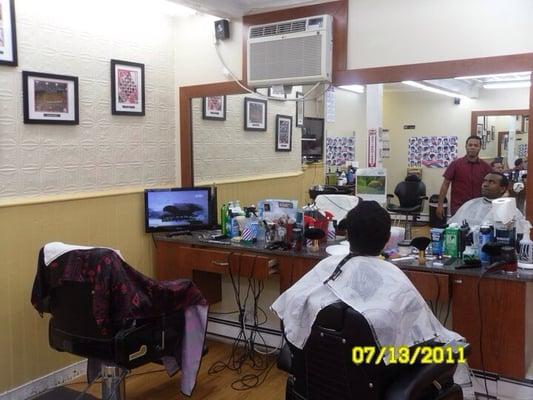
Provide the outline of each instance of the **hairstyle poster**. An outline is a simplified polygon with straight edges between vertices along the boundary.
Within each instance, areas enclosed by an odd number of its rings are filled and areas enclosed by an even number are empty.
[[[326,164],[329,166],[345,166],[347,161],[355,161],[355,137],[327,137],[326,142]]]
[[[420,137],[409,137],[408,148],[408,167],[417,167],[424,166],[428,168],[446,168],[451,162],[457,158],[458,136],[422,136]]]

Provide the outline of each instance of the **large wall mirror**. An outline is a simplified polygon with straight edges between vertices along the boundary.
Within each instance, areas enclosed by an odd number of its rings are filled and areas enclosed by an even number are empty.
[[[452,98],[410,88],[397,81],[410,80],[423,81],[425,76],[432,78],[454,77],[467,75],[508,73],[533,69],[533,55],[521,55],[469,60],[469,63],[452,61],[448,62],[365,70],[342,71],[337,75],[339,84],[385,83],[383,99],[383,126],[390,130],[390,157],[384,160],[384,165],[388,170],[388,191],[405,176],[408,163],[409,138],[417,136],[457,136],[457,151],[463,155],[464,141],[471,132],[473,113],[508,110],[515,118],[517,137],[513,151],[518,156],[528,142],[528,122],[531,106],[529,101],[531,89],[527,88],[490,90],[480,90],[477,97],[463,99],[458,103]],[[196,87],[182,88],[182,114],[191,110],[192,119],[182,118],[182,176],[193,182],[193,129],[195,116],[201,118],[201,97],[211,95],[239,95],[241,99],[231,106],[229,96],[226,116],[233,106],[237,114],[243,115],[243,91],[234,82]],[[336,112],[335,122],[326,122],[327,135],[349,136],[356,135],[356,157],[364,161],[366,149],[366,95],[337,91]],[[490,160],[509,147],[509,142],[505,145],[499,134],[509,130],[500,119],[501,115],[486,115],[483,125],[491,134],[480,157]],[[425,167],[423,171],[423,178],[428,188],[428,193],[437,193],[444,169]],[[301,131],[293,120],[293,164],[300,161],[299,150],[295,147]],[[296,110],[278,110],[296,118]],[[273,150],[273,133],[265,147]],[[258,146],[252,146],[250,153],[259,151]],[[225,144],[219,137],[221,153]],[[271,116],[267,124],[273,124],[273,111]],[[415,129],[404,129],[413,125]],[[495,134],[492,140],[492,126]],[[249,136],[254,132],[244,132]]]

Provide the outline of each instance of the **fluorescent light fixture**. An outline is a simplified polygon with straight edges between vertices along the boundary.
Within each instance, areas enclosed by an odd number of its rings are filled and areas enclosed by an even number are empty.
[[[454,79],[466,80],[471,79],[493,78],[504,77],[508,77],[514,75],[518,75],[529,76],[531,75],[531,71],[524,71],[520,72],[515,72],[496,74],[477,75],[471,76],[463,76],[455,77]],[[519,78],[522,79],[524,78]]]
[[[527,88],[531,86],[531,82],[529,81],[509,81],[507,82],[490,82],[483,84],[483,88],[486,89],[501,89],[522,88]]]
[[[417,82],[413,81],[402,81],[402,83],[407,85],[428,91],[434,93],[444,95],[450,97],[464,99],[468,99],[468,97],[464,95],[441,89],[437,88]]]
[[[365,92],[365,88],[364,85],[341,85],[343,86],[339,86],[339,88],[345,90],[357,93],[361,93],[361,94]]]

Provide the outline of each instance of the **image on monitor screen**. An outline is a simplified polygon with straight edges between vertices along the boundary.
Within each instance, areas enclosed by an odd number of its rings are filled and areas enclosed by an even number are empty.
[[[210,188],[173,188],[171,189],[151,189],[145,190],[145,224],[146,232],[171,231],[183,231],[199,229],[207,229],[211,226],[210,207]]]
[[[386,173],[384,169],[372,168],[367,168],[365,169],[358,169],[356,173],[356,194],[364,200],[374,200],[380,203],[386,203]]]

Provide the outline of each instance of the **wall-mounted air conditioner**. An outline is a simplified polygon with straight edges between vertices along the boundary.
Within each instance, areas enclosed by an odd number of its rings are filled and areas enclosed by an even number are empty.
[[[332,81],[332,18],[329,14],[261,25],[250,26],[247,44],[247,71],[248,85],[254,87],[278,85],[299,84]]]

